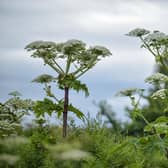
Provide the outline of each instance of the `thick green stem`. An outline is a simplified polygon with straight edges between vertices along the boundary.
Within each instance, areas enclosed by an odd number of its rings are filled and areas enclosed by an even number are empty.
[[[64,99],[64,104],[63,119],[63,137],[66,137],[67,135],[67,118],[68,110],[69,96],[69,88],[67,87],[65,87],[64,92],[65,90],[64,94],[65,92]]]

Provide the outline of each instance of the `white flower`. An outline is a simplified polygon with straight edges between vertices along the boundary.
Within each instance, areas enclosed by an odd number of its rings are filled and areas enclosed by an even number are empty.
[[[112,55],[112,53],[106,48],[102,46],[97,46],[99,45],[92,47],[89,49],[97,55],[106,56]]]
[[[164,33],[158,31],[154,31],[154,32],[148,35],[145,39],[145,41],[149,41],[147,42],[154,41],[159,41],[160,42],[161,41],[168,40],[168,36]]]
[[[142,28],[137,28],[135,29],[134,29],[127,34],[126,35],[135,37],[139,37],[147,34],[151,32],[147,30]]]
[[[90,154],[87,152],[77,149],[74,149],[69,151],[63,152],[60,156],[60,158],[64,160],[79,160],[84,159],[90,157]]]
[[[48,83],[52,82],[55,78],[52,76],[47,74],[43,74],[39,76],[32,80],[32,82],[43,83]]]
[[[167,97],[168,90],[166,89],[161,89],[159,90],[154,93],[153,93],[151,97],[154,99],[166,99]]]
[[[79,48],[84,49],[86,45],[85,43],[79,40],[74,39],[70,39],[72,40],[69,40],[64,43],[63,44],[63,50],[69,49],[73,48],[72,49],[77,47],[79,50]]]
[[[44,48],[51,48],[56,47],[56,43],[55,42],[47,41],[35,41],[33,42],[32,42],[25,47],[25,49],[30,50]]]
[[[164,83],[168,81],[168,77],[165,75],[161,73],[156,73],[152,75],[145,79],[145,82],[147,82],[151,84],[162,83]]]
[[[144,90],[145,89],[131,88],[129,89],[127,89],[119,91],[116,95],[119,96],[132,96],[133,95],[142,93]]]

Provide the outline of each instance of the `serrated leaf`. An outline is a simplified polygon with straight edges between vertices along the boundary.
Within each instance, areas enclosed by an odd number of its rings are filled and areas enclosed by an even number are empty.
[[[75,113],[77,117],[81,119],[84,119],[84,114],[78,109],[71,104],[68,106],[68,111],[70,111],[74,113],[74,115]]]
[[[52,100],[48,99],[49,98],[44,98],[44,100],[42,101],[37,101],[33,109],[34,110],[36,115],[38,116],[36,117],[43,116],[44,116],[45,113],[49,114],[50,116],[54,110],[55,112],[56,107],[55,109],[55,105]]]
[[[71,84],[71,89],[72,87],[75,91],[80,92],[78,91],[83,91],[84,92],[86,97],[90,96],[89,95],[89,92],[87,87],[86,84],[81,83],[81,81],[77,80],[76,80],[72,83]]]
[[[156,119],[156,120],[149,125],[147,125],[144,129],[145,132],[153,132],[153,134],[156,130],[156,133],[163,134],[168,134],[168,117],[163,116]]]

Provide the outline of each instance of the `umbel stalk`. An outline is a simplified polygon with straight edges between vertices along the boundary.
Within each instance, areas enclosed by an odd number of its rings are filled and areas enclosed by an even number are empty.
[[[64,92],[65,93],[64,98],[64,104],[63,119],[63,137],[66,137],[67,133],[67,118],[68,110],[69,96],[69,88],[67,87],[65,87]]]

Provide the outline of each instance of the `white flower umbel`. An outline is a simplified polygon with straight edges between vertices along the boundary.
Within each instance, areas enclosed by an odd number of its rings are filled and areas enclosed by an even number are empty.
[[[154,31],[154,32],[147,35],[145,39],[145,41],[150,41],[148,42],[152,41],[156,41],[160,42],[163,41],[168,40],[168,35],[167,35],[164,33],[158,31]]]
[[[136,37],[141,37],[142,36],[150,33],[151,32],[147,30],[142,28],[137,28],[135,29],[134,29],[127,34],[125,35]]]
[[[168,81],[168,76],[165,75],[161,73],[156,73],[152,75],[145,79],[145,82],[152,84],[160,84],[164,83]]]
[[[129,89],[122,90],[117,93],[116,95],[119,96],[132,96],[133,95],[142,93],[144,90],[144,89],[133,88],[129,88]]]
[[[154,93],[153,93],[151,97],[154,99],[166,99],[168,96],[168,90],[166,89],[161,89],[159,90]]]

